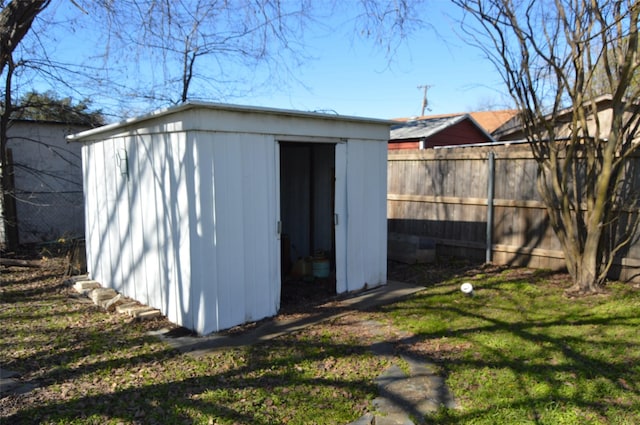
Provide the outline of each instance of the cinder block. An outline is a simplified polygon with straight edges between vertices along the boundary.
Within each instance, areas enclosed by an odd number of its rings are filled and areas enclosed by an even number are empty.
[[[106,299],[110,299],[116,296],[117,292],[110,288],[97,288],[90,292],[90,297],[94,303],[98,305],[101,301]]]
[[[436,245],[433,240],[423,237],[412,235],[393,233],[389,233],[388,238],[388,258],[392,260],[410,264],[423,263],[431,263],[435,262],[436,256]]]
[[[130,314],[131,310],[136,309],[134,308],[140,307],[140,303],[133,301],[129,302],[126,302],[120,305],[116,306],[116,312],[120,314]]]
[[[97,281],[91,280],[79,280],[74,283],[73,286],[76,291],[80,293],[83,293],[89,290],[100,288],[101,286]]]
[[[140,313],[135,316],[134,317],[140,320],[147,320],[161,316],[161,312],[156,309],[152,309],[154,310],[144,311]]]
[[[154,311],[159,311],[151,307],[145,306],[139,306],[138,308],[134,308],[130,310],[129,314],[133,317],[136,318],[140,318],[146,314],[150,313]]]
[[[87,274],[83,274],[83,275],[70,276],[63,282],[68,285],[73,286],[76,282],[90,280]]]
[[[117,294],[114,298],[106,299],[99,301],[98,305],[106,310],[108,310],[113,307],[115,308],[115,304],[121,301],[123,297],[121,294]]]

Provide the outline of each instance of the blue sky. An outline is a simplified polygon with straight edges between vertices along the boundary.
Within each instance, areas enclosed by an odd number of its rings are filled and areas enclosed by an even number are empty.
[[[225,98],[205,99],[210,101],[309,111],[324,111],[338,114],[388,119],[420,115],[423,92],[418,86],[429,85],[428,94],[429,110],[425,114],[438,114],[487,109],[503,109],[511,106],[493,65],[488,62],[477,48],[467,45],[456,34],[459,11],[446,0],[429,0],[424,13],[425,27],[415,31],[400,46],[392,57],[386,56],[384,46],[377,45],[371,40],[358,37],[348,17],[336,15],[329,18],[327,26],[337,28],[331,32],[309,30],[304,42],[310,59],[298,67],[292,67],[295,80],[283,86],[272,86]],[[49,53],[58,60],[78,61],[102,66],[100,59],[91,57],[92,43],[104,43],[101,33],[91,33],[91,27],[67,24],[47,39]],[[50,8],[58,20],[70,17],[81,20],[83,15],[66,1]],[[123,73],[111,72],[117,79],[138,78],[145,65],[137,65]],[[96,95],[93,106],[105,109],[103,105],[113,101]],[[142,104],[137,108],[146,112],[166,105]],[[46,84],[34,83],[39,91],[48,90]]]
[[[470,111],[490,107],[494,109],[508,109],[510,105],[501,81],[493,65],[486,60],[478,49],[464,43],[454,32],[456,25],[451,16],[456,10],[445,0],[435,0],[427,18],[433,27],[428,26],[412,35],[389,61],[382,48],[371,41],[354,37],[350,28],[346,28],[343,33],[336,33],[330,38],[312,40],[310,48],[318,57],[299,70],[299,77],[308,87],[294,87],[284,93],[248,99],[259,105],[306,110],[321,110],[334,111],[340,114],[384,118],[405,117],[419,115],[421,111],[423,90],[417,86],[429,85],[428,96],[429,110],[426,115]]]

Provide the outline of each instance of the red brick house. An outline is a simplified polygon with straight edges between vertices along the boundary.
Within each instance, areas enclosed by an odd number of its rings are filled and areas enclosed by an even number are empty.
[[[441,146],[464,145],[495,142],[492,136],[469,114],[451,115],[413,118],[400,121],[391,127],[388,150],[409,149],[426,149]]]

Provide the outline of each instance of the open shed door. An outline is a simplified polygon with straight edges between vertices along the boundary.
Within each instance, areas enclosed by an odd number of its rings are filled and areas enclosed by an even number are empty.
[[[348,218],[347,213],[347,143],[345,142],[336,143],[335,150],[335,191],[334,214],[335,250],[336,278],[336,293],[342,293],[349,290],[347,282],[347,222]]]
[[[336,144],[335,157],[335,230],[336,252],[336,292],[341,293],[375,287],[386,283],[386,247],[387,243],[386,224],[386,143],[375,143],[363,140],[351,140],[347,143]]]

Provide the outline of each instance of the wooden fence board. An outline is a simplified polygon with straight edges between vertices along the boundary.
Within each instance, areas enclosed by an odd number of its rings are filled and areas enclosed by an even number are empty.
[[[559,268],[564,266],[560,244],[550,226],[545,207],[537,190],[537,165],[527,145],[439,149],[390,153],[388,157],[388,215],[390,232],[405,233],[431,238],[437,242],[439,253],[462,255],[468,258],[482,258],[486,243],[488,168],[488,156],[491,151],[495,153],[492,249],[493,262],[500,264],[514,264],[545,268]],[[630,276],[640,272],[640,241],[635,241],[627,250],[619,262],[620,276]],[[634,166],[640,170],[640,158],[635,158]],[[634,182],[640,187],[639,171]]]

